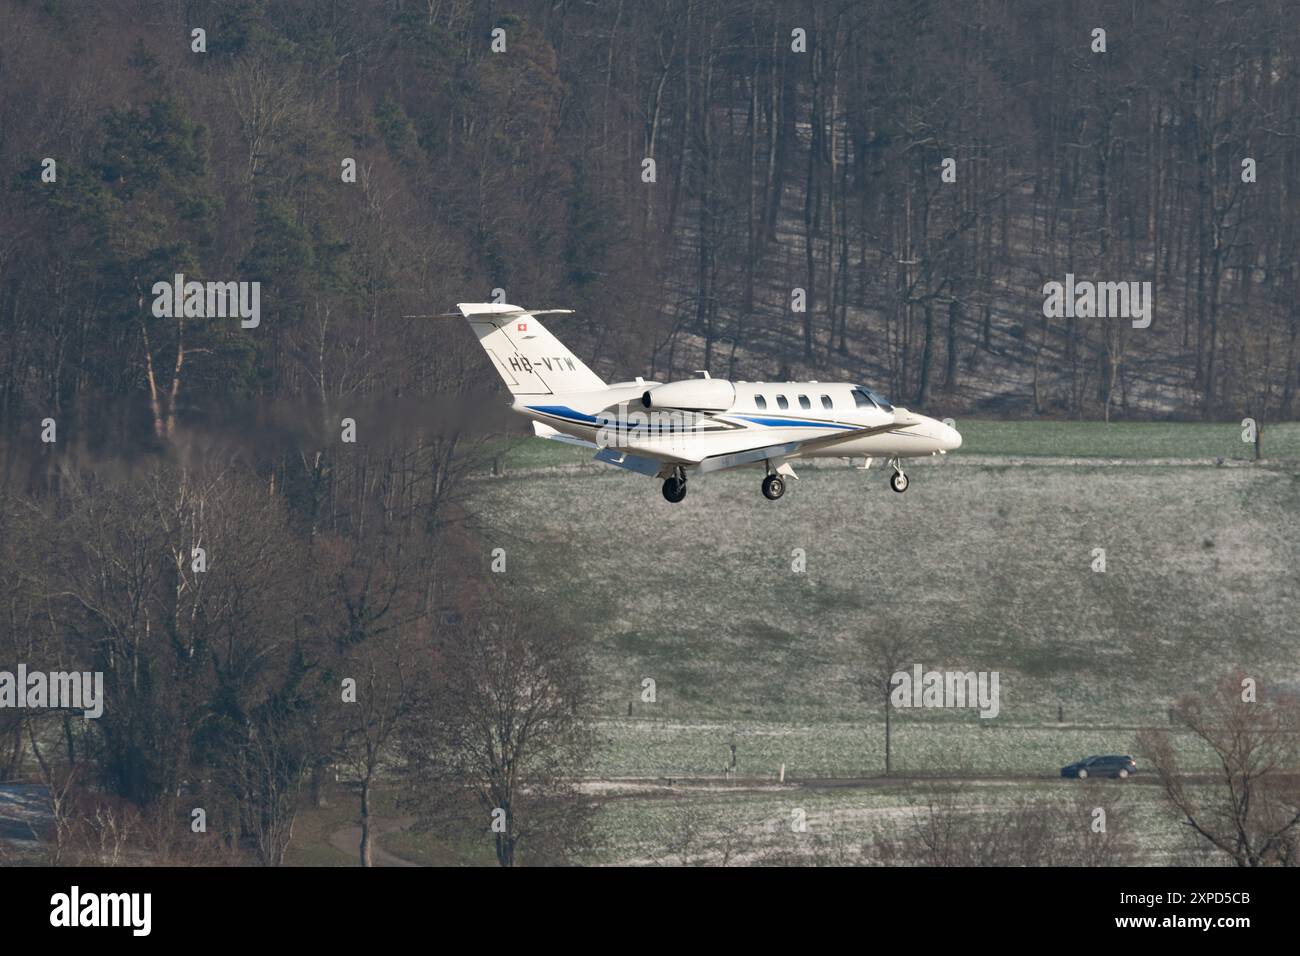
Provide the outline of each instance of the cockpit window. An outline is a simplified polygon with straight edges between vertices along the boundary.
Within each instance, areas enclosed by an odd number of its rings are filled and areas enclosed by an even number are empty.
[[[857,407],[867,407],[873,405],[887,412],[893,412],[893,407],[886,397],[863,386],[858,386],[853,389],[853,396]]]
[[[883,410],[887,412],[893,412],[893,407],[889,400],[880,393],[867,389],[867,393],[878,406]]]

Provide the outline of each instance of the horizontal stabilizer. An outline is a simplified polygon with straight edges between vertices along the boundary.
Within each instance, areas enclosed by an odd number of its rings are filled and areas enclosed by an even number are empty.
[[[474,316],[492,316],[504,318],[509,318],[528,315],[532,316],[543,315],[573,314],[574,310],[570,309],[526,309],[508,304],[488,303],[457,303],[461,313],[452,313],[451,316],[462,314],[467,317]]]

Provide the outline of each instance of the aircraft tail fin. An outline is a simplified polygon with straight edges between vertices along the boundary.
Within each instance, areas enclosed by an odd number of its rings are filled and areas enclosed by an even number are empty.
[[[559,394],[604,389],[606,384],[542,325],[536,316],[547,314],[568,313],[573,310],[528,310],[502,303],[458,303],[457,307],[469,323],[494,366],[513,395],[522,396]]]

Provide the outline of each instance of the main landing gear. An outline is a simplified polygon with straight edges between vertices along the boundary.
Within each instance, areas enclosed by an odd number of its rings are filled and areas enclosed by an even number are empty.
[[[778,474],[769,474],[762,480],[762,491],[765,497],[771,500],[777,500],[783,496],[785,489],[785,480]]]
[[[910,482],[902,469],[898,458],[893,458],[888,462],[894,469],[895,473],[890,476],[890,483],[893,490],[898,493],[902,493],[906,491]]]
[[[672,474],[664,480],[662,490],[664,498],[671,503],[679,503],[684,499],[687,490],[685,470],[678,466]]]

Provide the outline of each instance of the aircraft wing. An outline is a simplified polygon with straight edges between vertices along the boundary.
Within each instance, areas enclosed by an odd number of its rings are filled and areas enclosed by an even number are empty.
[[[695,460],[667,455],[629,454],[610,448],[603,449],[595,456],[596,460],[645,475],[662,477],[670,473],[672,464],[681,464],[693,468],[700,475],[756,463],[769,459],[780,460],[796,455],[804,449],[825,448],[836,444],[893,430],[907,425],[896,421],[881,425],[840,431],[832,435],[824,435],[804,440],[756,447]]]
[[[596,443],[565,434],[550,426],[540,422],[534,421],[533,426],[535,436],[541,438],[578,446],[592,448],[600,448]]]
[[[706,458],[700,461],[695,470],[702,474],[754,463],[768,459],[784,459],[807,449],[821,449],[840,443],[889,431],[906,426],[896,422],[844,431],[799,441],[789,442],[777,445],[764,446]]]
[[[533,422],[534,432],[539,437],[598,450],[594,460],[649,476],[662,476],[669,473],[670,466],[678,464],[692,466],[697,473],[704,474],[755,463],[769,459],[786,459],[805,449],[822,448],[907,426],[901,423],[892,422],[878,426],[838,431],[834,434],[774,445],[765,445],[697,460],[664,454],[649,455],[645,454],[635,455],[612,448],[603,448],[592,442],[566,435],[543,423]]]

